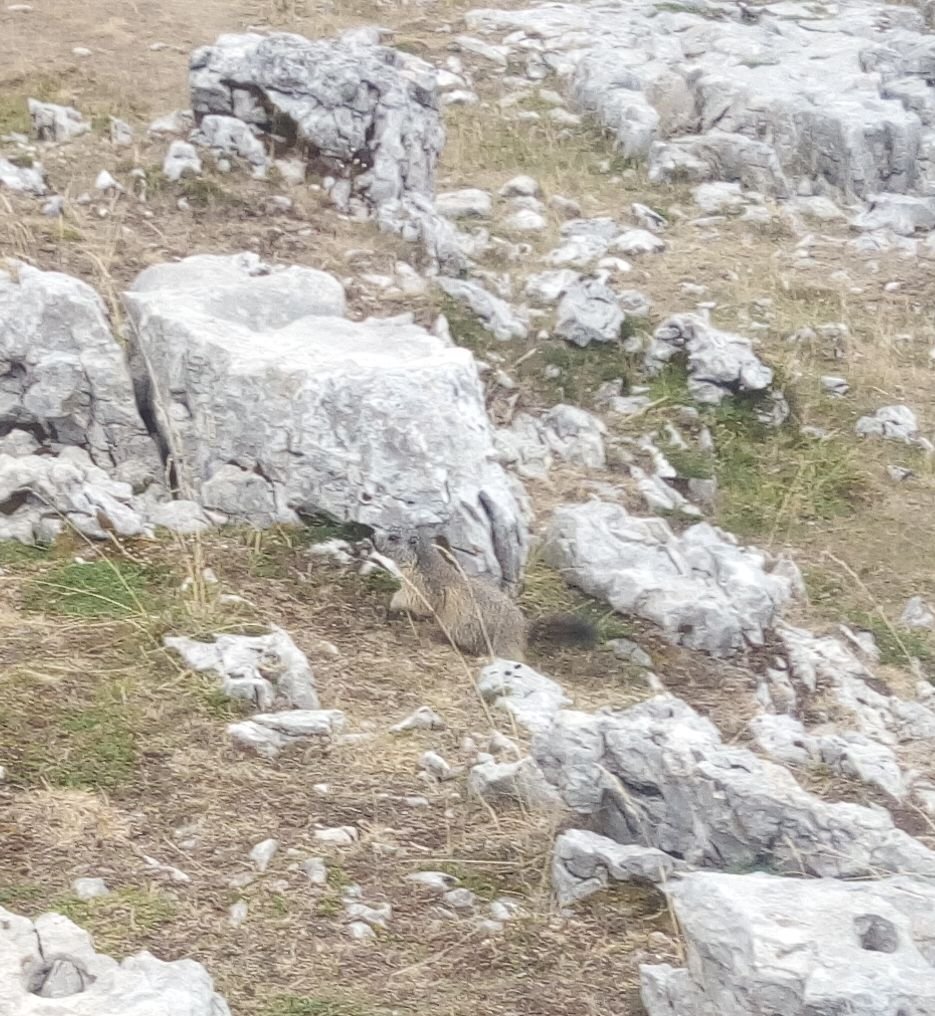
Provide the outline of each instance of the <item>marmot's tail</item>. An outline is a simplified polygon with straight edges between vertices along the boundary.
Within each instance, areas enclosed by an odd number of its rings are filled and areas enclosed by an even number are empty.
[[[529,629],[529,641],[536,644],[582,648],[593,648],[599,643],[598,629],[592,623],[581,617],[570,613],[558,613],[542,617],[532,622]]]

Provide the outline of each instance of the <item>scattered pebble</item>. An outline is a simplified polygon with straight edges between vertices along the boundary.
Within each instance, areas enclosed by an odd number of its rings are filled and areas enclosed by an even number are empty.
[[[265,872],[279,848],[279,841],[273,838],[269,838],[256,844],[249,853],[249,857],[260,873]]]
[[[354,844],[358,840],[359,836],[358,830],[354,827],[348,826],[343,826],[315,830],[314,837],[318,842],[340,847],[348,847]]]
[[[242,926],[248,915],[248,905],[246,901],[241,900],[232,904],[228,910],[228,922],[231,927],[238,928]]]
[[[108,895],[110,891],[102,878],[96,877],[82,877],[74,880],[72,884],[72,890],[77,897],[82,900],[88,900]]]

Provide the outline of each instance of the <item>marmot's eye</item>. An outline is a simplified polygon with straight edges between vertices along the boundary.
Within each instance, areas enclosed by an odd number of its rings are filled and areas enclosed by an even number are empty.
[[[396,534],[389,534],[387,537],[388,542],[395,543],[399,542],[400,537]]]

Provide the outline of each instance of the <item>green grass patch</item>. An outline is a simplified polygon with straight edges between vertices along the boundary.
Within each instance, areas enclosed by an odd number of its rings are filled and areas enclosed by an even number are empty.
[[[157,567],[118,560],[104,559],[86,563],[72,561],[61,563],[35,577],[24,589],[23,604],[29,610],[74,617],[124,619],[156,612],[161,605],[160,588],[166,580],[166,573]]]
[[[41,561],[46,557],[47,549],[43,547],[25,545],[16,541],[9,540],[0,542],[0,567],[6,567],[15,568]]]
[[[896,666],[906,666],[913,658],[925,663],[935,662],[935,634],[924,630],[891,627],[878,612],[855,612],[850,615],[849,622],[852,626],[870,632],[873,636],[879,651],[881,664]]]
[[[859,451],[854,443],[839,437],[818,440],[802,436],[794,425],[771,429],[756,419],[757,399],[735,396],[725,400],[712,412],[710,422],[714,435],[717,456],[715,473],[718,481],[718,522],[741,538],[766,536],[786,540],[803,526],[825,523],[852,514],[859,505],[866,491],[866,481],[859,467]]]
[[[562,343],[545,346],[538,356],[527,362],[536,373],[536,384],[549,394],[551,402],[565,402],[580,406],[592,406],[595,394],[601,385],[609,381],[621,379],[626,387],[632,368],[632,360],[622,347],[614,343],[594,344],[581,348]],[[549,378],[544,373],[546,367],[558,368],[560,372],[557,377]]]
[[[710,453],[701,449],[692,447],[684,448],[676,446],[668,442],[660,441],[657,446],[682,479],[711,479],[715,474],[716,465],[714,456]]]
[[[688,382],[688,374],[684,362],[674,361],[665,365],[662,370],[650,379],[648,384],[649,390],[648,395],[652,402],[664,402],[681,405],[692,405],[694,401],[689,393]]]
[[[97,949],[104,952],[123,953],[130,950],[130,944],[152,938],[161,928],[174,920],[179,909],[176,901],[165,893],[155,889],[147,890],[128,888],[88,900],[82,900],[70,895],[54,900],[52,907],[92,934]]]

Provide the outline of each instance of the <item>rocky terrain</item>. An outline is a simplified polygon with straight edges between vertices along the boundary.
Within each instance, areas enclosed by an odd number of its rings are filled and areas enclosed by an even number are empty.
[[[935,396],[935,288],[935,37],[929,4],[649,2],[467,4],[232,0],[138,6],[35,0],[0,7],[0,954],[0,1016],[384,1016],[432,1012],[442,1016],[935,1014]],[[597,629],[595,649],[535,642],[525,662],[465,657],[429,621],[386,614],[398,578],[373,555],[369,534],[400,525],[443,531],[465,571],[503,585],[533,620],[573,611]]]

